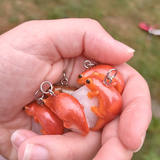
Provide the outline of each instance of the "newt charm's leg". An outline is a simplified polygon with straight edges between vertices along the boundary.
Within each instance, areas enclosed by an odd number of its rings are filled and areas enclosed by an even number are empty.
[[[91,98],[95,97],[99,95],[99,92],[98,91],[94,92],[90,92],[90,90],[87,95],[89,97],[87,98],[93,99]]]
[[[94,106],[92,106],[91,109],[91,111],[95,113],[99,118],[104,118],[103,114],[102,116],[101,113],[99,111],[98,107]]]
[[[36,116],[34,116],[34,121],[37,123],[39,123],[38,117]]]

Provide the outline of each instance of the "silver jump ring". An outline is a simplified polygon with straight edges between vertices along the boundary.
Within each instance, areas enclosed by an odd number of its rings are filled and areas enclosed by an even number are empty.
[[[90,68],[94,66],[95,66],[97,65],[90,62],[92,61],[87,60],[85,61],[84,62],[84,66],[86,69]]]
[[[110,69],[105,77],[104,82],[107,84],[111,84],[113,79],[117,74],[117,69],[113,68],[114,69]],[[112,71],[116,71],[114,75],[112,77],[109,75]],[[109,82],[106,81],[109,80]]]
[[[43,102],[44,94],[41,90],[37,90],[35,94],[35,100],[36,100],[38,104],[43,105],[44,103]],[[41,91],[42,92],[42,96],[39,98],[38,99],[37,94]]]
[[[106,76],[111,78],[112,79],[117,75],[117,69],[113,68],[114,69],[110,69],[107,74]],[[108,75],[113,71],[116,71],[115,73],[112,77]]]
[[[43,100],[44,99],[40,98],[36,100],[39,105],[43,106],[44,104]]]
[[[49,90],[48,91],[51,96],[55,96],[55,94],[51,89]]]
[[[68,86],[68,79],[67,78],[63,78],[61,81],[61,85],[64,86]]]
[[[63,72],[63,78],[61,80],[61,85],[64,86],[68,86],[68,79],[66,78],[66,74],[67,73]]]
[[[39,90],[37,90],[35,94],[35,98],[36,100],[41,99],[45,98],[44,97],[44,94],[41,90]],[[42,92],[42,95],[39,99],[37,96],[38,92],[40,92],[41,91]]]
[[[53,89],[53,85],[49,82],[48,81],[44,81],[40,86],[40,89],[43,94],[50,94]],[[43,85],[46,83],[50,85],[50,90],[48,91],[44,91],[43,89]]]

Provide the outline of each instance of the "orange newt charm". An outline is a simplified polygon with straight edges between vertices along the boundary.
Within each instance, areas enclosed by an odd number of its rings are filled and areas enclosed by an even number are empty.
[[[85,78],[93,74],[97,76],[103,80],[105,79],[107,72],[108,72],[112,69],[114,69],[116,68],[110,65],[98,65],[90,68],[78,75],[77,82],[80,84],[85,84]],[[119,72],[117,70],[117,74],[113,79],[113,80],[111,84],[113,86],[117,89],[120,94],[122,94],[122,93],[124,89],[124,82],[123,78]],[[111,71],[110,76],[113,76],[114,74],[114,72],[112,72]]]
[[[51,111],[55,113],[59,118],[63,120],[64,127],[70,129],[75,127],[75,125],[77,130],[77,128],[81,131],[82,135],[87,135],[89,132],[89,130],[86,118],[83,110],[84,108],[79,102],[78,100],[69,94],[65,93],[60,93],[53,96],[49,96],[48,98],[43,100],[43,101],[47,107],[48,106],[51,110]]]
[[[50,135],[59,134],[63,134],[64,130],[63,123],[63,121],[56,116],[47,106],[43,105],[44,106],[38,105],[39,104],[35,101],[32,102],[24,107],[23,108],[27,114],[34,117],[35,122],[40,123],[42,126],[43,127],[41,131],[44,135]]]
[[[88,98],[98,97],[99,105],[97,106],[92,106],[91,108],[92,112],[93,112],[99,117],[95,127],[94,127],[90,129],[96,131],[100,129],[106,124],[113,119],[120,113],[122,106],[122,98],[119,92],[111,85],[104,84],[102,80],[98,77],[93,75],[88,77],[85,80],[85,84],[91,91],[88,92]]]

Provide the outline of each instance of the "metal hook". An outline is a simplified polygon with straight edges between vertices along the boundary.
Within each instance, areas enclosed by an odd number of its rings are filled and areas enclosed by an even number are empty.
[[[42,82],[42,84],[40,85],[40,89],[43,94],[49,94],[53,96],[54,94],[55,93],[51,90],[53,90],[53,86],[50,82],[46,81]],[[44,91],[43,89],[43,85],[46,83],[50,85],[50,89],[48,91]]]
[[[63,73],[63,77],[61,81],[61,85],[64,86],[68,86],[68,78],[67,80],[66,75],[64,71]]]
[[[35,99],[39,105],[44,105],[43,98],[44,98],[44,94],[40,89],[39,91],[38,89],[35,94]],[[41,91],[42,92],[42,95],[39,99],[37,96],[38,92],[40,92]]]
[[[117,74],[117,69],[113,68],[114,69],[110,69],[106,75],[104,79],[105,84],[111,84],[113,79]],[[114,75],[112,77],[109,75],[112,71],[116,71]],[[109,80],[109,82],[106,81]]]
[[[84,62],[84,66],[87,70],[88,69],[92,67],[97,65],[90,62],[92,61],[87,60],[85,61]]]

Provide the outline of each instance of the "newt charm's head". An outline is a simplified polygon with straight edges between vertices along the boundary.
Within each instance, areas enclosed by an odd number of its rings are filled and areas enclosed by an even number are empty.
[[[85,78],[83,74],[79,74],[77,78],[78,85],[79,84],[84,84],[84,82]]]

